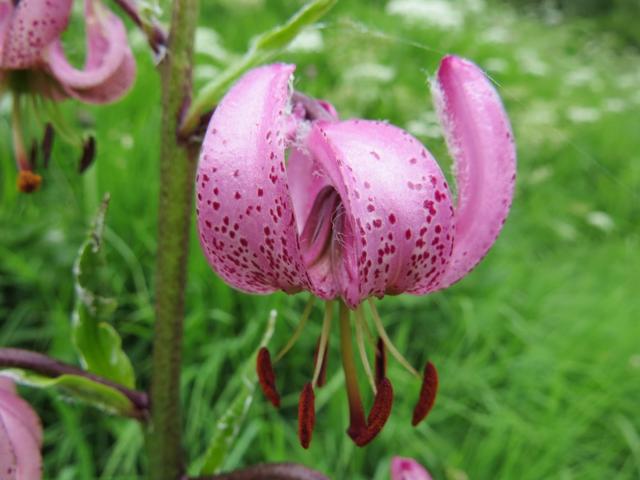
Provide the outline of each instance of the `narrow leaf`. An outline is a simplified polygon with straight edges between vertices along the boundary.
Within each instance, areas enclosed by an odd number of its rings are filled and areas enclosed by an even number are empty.
[[[253,399],[258,380],[255,367],[258,353],[261,348],[266,347],[274,332],[276,317],[276,311],[272,310],[270,314],[266,329],[259,345],[255,352],[242,368],[241,375],[240,389],[226,411],[220,418],[217,423],[207,451],[201,460],[202,464],[199,474],[204,475],[213,474],[219,472],[235,441]]]
[[[16,382],[29,387],[45,389],[53,389],[70,401],[79,401],[90,405],[108,413],[130,417],[137,417],[139,412],[131,401],[122,393],[116,389],[109,386],[78,375],[66,374],[53,378],[19,369],[7,369],[2,371]]]
[[[133,368],[127,356],[121,348],[121,340],[117,332],[107,321],[111,317],[117,306],[115,299],[97,294],[96,289],[100,288],[99,274],[103,259],[100,254],[105,218],[109,200],[108,194],[102,202],[92,228],[87,239],[81,247],[73,269],[75,283],[76,301],[72,317],[72,340],[83,366],[89,371],[130,388],[134,388],[135,380]]]
[[[307,3],[299,10],[285,23],[263,33],[254,38],[249,49],[244,56],[232,63],[213,80],[202,87],[195,98],[193,103],[186,114],[182,130],[188,132],[196,126],[201,116],[213,108],[232,83],[248,70],[257,65],[268,61],[289,45],[304,28],[318,21],[336,4],[337,0],[314,0]]]

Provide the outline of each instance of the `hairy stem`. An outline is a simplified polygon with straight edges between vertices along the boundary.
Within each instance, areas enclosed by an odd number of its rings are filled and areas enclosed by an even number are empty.
[[[301,465],[290,463],[276,463],[272,464],[260,464],[236,471],[209,476],[198,477],[184,480],[329,480],[329,477]]]
[[[148,432],[149,478],[156,480],[177,480],[184,473],[184,463],[181,437],[180,384],[181,355],[184,312],[184,294],[187,274],[186,269],[193,196],[197,148],[179,140],[177,132],[182,113],[189,103],[191,97],[194,34],[198,16],[198,0],[174,0],[167,54],[159,67],[162,80],[162,115],[160,165],[160,191],[158,219],[158,245],[156,272],[155,332],[153,350],[153,367],[151,387],[151,424]]]
[[[51,358],[45,355],[27,350],[12,348],[0,348],[0,368],[16,368],[31,371],[47,377],[55,378],[64,375],[74,375],[83,377],[95,382],[111,387],[117,390],[129,399],[140,412],[139,418],[145,418],[149,403],[148,397],[146,393],[130,389],[124,386],[100,376],[90,373],[72,365],[67,364]]]

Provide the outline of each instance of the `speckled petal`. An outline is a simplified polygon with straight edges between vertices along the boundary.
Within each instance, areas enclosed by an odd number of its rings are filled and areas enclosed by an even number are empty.
[[[441,170],[432,157],[418,141],[405,131],[383,122],[354,120],[334,123],[319,122],[314,125],[307,142],[309,151],[339,196],[344,207],[344,219],[337,229],[334,221],[334,233],[341,253],[335,256],[333,276],[340,295],[352,309],[370,295],[380,296],[410,291],[419,285],[435,282],[446,266],[451,251],[452,237],[451,232],[452,210],[449,192]],[[300,241],[304,249],[304,237]],[[312,269],[309,274],[315,280]]]
[[[136,69],[135,61],[128,44],[125,26],[117,16],[109,11],[97,0],[85,0],[85,10],[87,34],[87,57],[82,71],[72,66],[66,58],[61,42],[57,40],[44,53],[49,70],[69,95],[88,103],[107,103],[118,99],[128,91],[134,82]]]
[[[432,478],[424,467],[411,458],[399,457],[393,457],[391,463],[391,480],[432,480]]]
[[[247,292],[266,293],[281,289],[292,293],[308,287],[308,281],[299,250],[294,213],[290,196],[285,165],[285,155],[290,127],[289,107],[291,79],[295,66],[275,64],[251,70],[240,79],[226,95],[216,109],[206,133],[199,161],[196,184],[199,237],[205,256],[214,269],[227,283]]]
[[[10,479],[21,480],[35,480],[41,478],[41,470],[42,464],[40,450],[42,442],[42,428],[38,417],[28,404],[16,394],[12,384],[3,377],[0,381],[0,471]],[[14,473],[8,474],[9,468]]]
[[[516,154],[510,123],[498,94],[485,74],[474,64],[467,60],[448,55],[442,61],[432,88],[434,99],[444,130],[449,150],[454,160],[454,164],[458,195],[455,211],[455,226],[454,245],[450,264],[441,280],[439,288],[445,288],[465,276],[486,254],[495,241],[507,216],[512,200],[515,180]]]
[[[4,67],[3,61],[4,51],[6,40],[6,34],[9,27],[14,8],[11,0],[0,0],[0,69]],[[0,73],[1,76],[1,70]]]
[[[9,69],[22,69],[31,67],[39,63],[42,50],[58,37],[67,26],[73,0],[21,0],[13,10],[9,23],[0,41],[3,43],[0,64],[0,68]]]

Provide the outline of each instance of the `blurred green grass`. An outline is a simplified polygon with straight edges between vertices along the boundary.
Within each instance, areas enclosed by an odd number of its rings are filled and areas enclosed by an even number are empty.
[[[640,477],[640,301],[637,297],[640,274],[638,223],[640,219],[640,55],[588,20],[565,17],[560,11],[541,17],[484,1],[344,1],[294,49],[280,59],[297,63],[296,89],[331,100],[345,118],[351,116],[386,119],[411,131],[431,149],[447,170],[450,163],[436,126],[426,83],[442,55],[450,51],[472,59],[488,71],[501,91],[515,128],[519,158],[517,193],[512,213],[496,246],[474,273],[454,287],[429,297],[388,297],[378,305],[393,340],[416,366],[431,358],[441,371],[441,389],[435,408],[426,424],[411,429],[410,414],[420,386],[392,361],[389,370],[396,394],[392,417],[378,439],[365,449],[355,448],[345,434],[348,418],[335,330],[331,344],[328,386],[318,393],[317,426],[310,450],[301,450],[296,439],[296,405],[299,391],[312,373],[311,359],[320,327],[320,311],[315,312],[307,334],[277,368],[284,406],[276,413],[258,396],[227,467],[264,461],[300,461],[340,479],[386,479],[391,455],[415,456],[439,479],[634,479]],[[64,109],[71,122],[93,127],[98,137],[98,162],[81,178],[74,171],[79,153],[58,141],[42,192],[32,196],[16,195],[6,105],[0,106],[0,345],[29,347],[75,362],[69,343],[69,317],[73,300],[71,264],[99,199],[107,190],[112,196],[106,240],[110,285],[120,303],[115,323],[138,372],[140,386],[148,385],[156,220],[159,81],[140,37],[133,35],[140,67],[136,87],[121,103],[97,109],[73,105]],[[283,345],[301,313],[304,297],[252,297],[229,290],[209,269],[192,234],[187,301],[183,389],[186,441],[191,461],[201,454],[223,405],[215,403],[227,382],[256,345],[270,308],[277,307],[281,315],[273,345]],[[47,428],[45,441],[46,479],[139,478],[144,437],[136,425],[30,391],[23,392],[40,412]],[[196,72],[200,83],[233,54],[241,54],[252,34],[285,19],[295,8],[291,2],[253,0],[202,2],[200,63],[208,65]]]

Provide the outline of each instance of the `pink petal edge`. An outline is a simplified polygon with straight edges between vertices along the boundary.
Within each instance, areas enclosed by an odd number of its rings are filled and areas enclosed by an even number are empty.
[[[442,60],[435,80],[432,84],[432,94],[444,131],[450,153],[453,158],[458,194],[455,216],[455,233],[451,261],[437,288],[444,288],[463,278],[486,254],[495,241],[506,219],[513,197],[516,167],[516,154],[512,131],[507,115],[497,92],[482,70],[470,61],[454,56],[447,56]]]
[[[198,229],[202,249],[213,268],[226,282],[241,290],[252,293],[268,293],[280,289],[291,293],[310,287],[298,245],[295,217],[290,196],[285,165],[285,152],[289,139],[289,107],[292,75],[295,67],[291,65],[275,64],[254,69],[245,74],[230,90],[217,107],[207,129],[200,156],[196,182]]]

